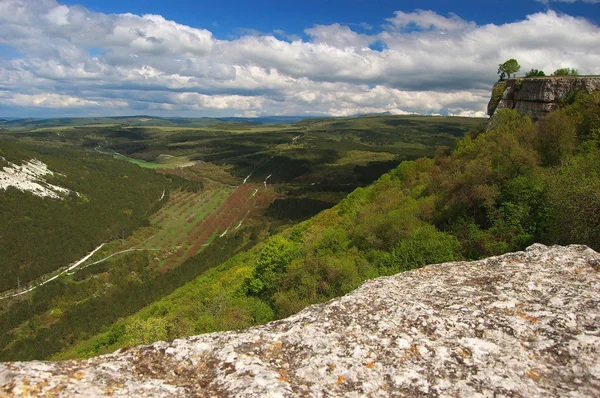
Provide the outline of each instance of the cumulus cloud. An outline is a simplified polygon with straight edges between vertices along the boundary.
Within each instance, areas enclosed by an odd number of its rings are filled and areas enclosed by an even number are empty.
[[[53,108],[73,108],[106,106],[111,107],[128,106],[128,102],[116,100],[90,100],[75,96],[49,93],[31,94],[24,94],[18,93],[10,95],[4,92],[0,99],[0,104],[21,106],[30,107]]]
[[[464,29],[470,26],[475,26],[471,23],[468,23],[458,16],[452,13],[449,17],[442,16],[432,11],[426,10],[418,10],[412,13],[407,13],[400,11],[395,11],[395,17],[387,20],[395,27],[400,29],[405,28],[416,28],[424,30],[436,29],[447,30],[459,30]]]
[[[376,38],[357,33],[353,31],[347,26],[342,26],[338,24],[334,24],[332,25],[318,25],[313,28],[305,29],[305,33],[309,35],[314,43],[319,43],[338,48],[362,48],[366,47],[373,42]]]
[[[557,13],[551,10],[526,16],[523,20],[501,25],[478,25],[455,14],[441,15],[431,11],[395,12],[381,28],[362,33],[342,24],[316,25],[305,29],[308,41],[280,30],[270,33],[246,32],[236,39],[219,40],[207,29],[186,26],[157,15],[110,14],[96,13],[79,6],[68,6],[52,0],[2,0],[0,4],[0,44],[12,50],[13,57],[0,57],[0,106],[9,109],[72,109],[103,114],[152,112],[156,114],[193,116],[317,114],[343,116],[371,112],[449,114],[468,116],[483,115],[498,64],[510,58],[517,58],[525,71],[534,68],[551,72],[560,67],[573,67],[586,74],[598,73],[600,28],[587,20]]]

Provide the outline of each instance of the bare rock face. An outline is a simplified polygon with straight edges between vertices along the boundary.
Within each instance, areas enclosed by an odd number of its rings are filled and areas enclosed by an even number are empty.
[[[179,340],[120,350],[112,354],[85,361],[0,363],[0,395],[109,396],[348,396],[521,397],[599,397],[600,390],[600,255],[585,246],[551,247],[536,244],[526,250],[474,262],[445,263],[367,282],[350,294],[321,305],[312,306],[289,318],[243,331],[207,334]]]
[[[558,109],[560,103],[573,94],[579,91],[583,91],[590,93],[596,90],[600,90],[600,77],[539,77],[537,78],[518,78],[508,79],[505,83],[505,88],[501,99],[496,107],[488,106],[488,112],[490,115],[499,110],[505,108],[514,109],[521,114],[526,114],[535,120],[539,119],[548,113]]]

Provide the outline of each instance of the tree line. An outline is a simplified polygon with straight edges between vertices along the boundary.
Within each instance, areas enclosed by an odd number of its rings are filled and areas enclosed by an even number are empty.
[[[499,65],[498,70],[499,80],[502,81],[506,78],[510,78],[511,76],[516,77],[516,73],[519,72],[521,67],[516,59],[510,59]],[[563,67],[555,70],[550,76],[578,76],[579,72],[573,68]],[[525,78],[538,77],[542,77],[547,76],[543,70],[533,69],[533,67],[530,71],[525,73]]]

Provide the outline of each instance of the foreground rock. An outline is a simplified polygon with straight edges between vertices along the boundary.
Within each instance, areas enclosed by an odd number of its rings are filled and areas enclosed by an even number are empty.
[[[535,245],[525,251],[473,262],[447,263],[367,282],[350,294],[322,305],[313,306],[290,318],[244,331],[210,334],[117,351],[113,354],[82,361],[5,363],[0,365],[0,394],[17,395],[99,396],[393,396],[526,396],[555,397],[600,396],[600,255],[584,246],[554,247]]]
[[[547,114],[556,110],[560,107],[561,103],[567,100],[578,92],[583,91],[589,93],[600,89],[600,77],[589,77],[582,76],[578,77],[549,77],[527,78],[513,78],[506,81],[497,83],[503,85],[504,89],[503,93],[497,104],[493,97],[488,106],[488,113],[491,117],[493,113],[505,108],[513,109],[522,114],[527,114],[534,120],[538,120]]]

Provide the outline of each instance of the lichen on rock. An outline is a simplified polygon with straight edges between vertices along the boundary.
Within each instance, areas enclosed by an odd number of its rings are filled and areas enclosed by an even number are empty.
[[[242,331],[215,333],[120,350],[112,354],[89,359],[60,362],[25,362],[0,364],[0,391],[6,395],[111,396],[436,396],[444,397],[501,396],[600,396],[600,255],[585,246],[551,247],[536,244],[524,251],[472,262],[444,263],[366,282],[354,292],[324,304],[312,306],[289,318]]]

